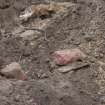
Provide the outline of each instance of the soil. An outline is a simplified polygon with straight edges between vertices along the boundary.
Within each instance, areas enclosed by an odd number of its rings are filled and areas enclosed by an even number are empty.
[[[35,19],[30,19],[29,21],[22,23],[18,20],[20,13],[27,7],[35,3],[35,4],[49,2],[46,0],[0,0],[0,68],[4,67],[12,62],[19,62],[22,66],[23,70],[28,74],[28,80],[24,81],[19,80],[7,79],[4,77],[0,77],[0,105],[105,105],[105,70],[104,72],[105,66],[105,47],[104,49],[105,41],[105,27],[104,29],[105,21],[105,1],[103,0],[53,0],[56,2],[72,2],[74,5],[68,9],[65,13],[53,16],[48,23],[47,27],[45,27],[44,31],[30,30],[23,29],[22,25],[25,26],[32,26],[33,20]],[[70,49],[73,48],[78,48],[85,53],[88,57],[83,61],[89,63],[90,66],[76,71],[63,74],[57,71],[58,66],[55,66],[50,58],[51,53],[57,50],[64,49]],[[26,36],[24,36],[24,32],[29,33],[30,31],[35,33],[34,36],[29,34]],[[45,21],[48,19],[43,19],[40,21]]]

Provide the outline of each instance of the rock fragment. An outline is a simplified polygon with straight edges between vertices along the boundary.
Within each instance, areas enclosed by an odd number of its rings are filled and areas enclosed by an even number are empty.
[[[28,30],[20,34],[20,37],[25,38],[27,38],[34,35],[36,33],[32,30]]]
[[[57,70],[61,73],[66,73],[72,71],[76,71],[82,68],[88,67],[90,65],[88,63],[84,63],[84,64],[77,65],[77,64],[70,65],[62,67],[61,67],[58,69]]]
[[[0,71],[2,75],[3,75],[8,78],[13,78],[21,80],[26,80],[27,78],[26,74],[24,73],[19,63],[14,62],[8,65]]]
[[[84,59],[86,56],[82,51],[76,48],[77,49],[68,49],[56,51],[52,54],[52,58],[57,65],[65,65],[69,63],[71,63],[75,61]]]

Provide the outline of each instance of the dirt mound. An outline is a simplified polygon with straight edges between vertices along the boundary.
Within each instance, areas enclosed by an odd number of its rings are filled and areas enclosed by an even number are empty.
[[[50,17],[39,18],[41,16],[30,18],[28,21],[22,22],[18,19],[22,12],[32,5],[45,4],[49,4],[50,2],[46,0],[45,1],[33,0],[0,0],[0,32],[1,30],[0,39],[0,67],[1,69],[12,62],[18,62],[22,67],[22,68],[26,73],[29,79],[25,81],[15,80],[11,80],[6,78],[2,76],[0,78],[0,93],[1,91],[0,100],[0,105],[8,105],[6,104],[15,105],[74,105],[105,105],[105,97],[104,95],[105,91],[104,87],[105,87],[104,83],[105,71],[104,73],[105,60],[104,53],[105,55],[104,46],[105,40],[104,33],[105,29],[104,28],[104,21],[105,2],[102,0],[69,0],[65,0],[69,2],[66,4],[74,4],[70,6],[64,11],[60,13],[55,13]],[[51,54],[52,52],[64,49],[70,49],[74,48],[78,48],[86,54],[87,58],[82,61],[77,61],[90,65],[75,71],[64,73],[60,73],[59,70],[65,67],[55,65],[51,59]],[[62,3],[66,2],[63,0],[58,0]],[[52,0],[56,3],[58,3],[57,0]]]

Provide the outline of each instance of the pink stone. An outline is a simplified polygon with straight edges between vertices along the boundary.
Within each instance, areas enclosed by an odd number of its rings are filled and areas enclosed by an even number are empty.
[[[52,54],[52,57],[54,61],[57,65],[65,65],[69,63],[71,63],[75,61],[84,59],[86,56],[82,51],[76,48],[77,49],[72,49],[70,50],[68,49],[56,51]]]
[[[13,78],[21,80],[26,80],[27,78],[26,74],[24,72],[21,67],[19,63],[13,62],[12,63],[8,65],[0,71],[5,77],[9,78]]]

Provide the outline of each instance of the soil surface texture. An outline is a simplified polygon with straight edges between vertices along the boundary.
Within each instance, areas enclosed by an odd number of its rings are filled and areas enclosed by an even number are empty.
[[[3,75],[0,74],[0,105],[105,105],[105,55],[104,57],[105,51],[105,0],[49,0],[51,1],[45,0],[0,0],[0,69],[4,68],[12,62],[18,62],[21,66],[24,71],[27,75],[28,79],[26,81],[7,78]],[[77,48],[81,50],[87,57],[82,61],[77,61],[80,63],[86,63],[89,65],[85,67],[80,67],[79,69],[75,67],[77,70],[72,71],[64,73],[59,72],[62,66],[54,64],[51,58],[51,54],[55,51],[66,49],[72,49]],[[47,4],[51,2],[60,3],[64,3],[69,6],[62,12],[56,13],[52,13],[50,17],[44,16],[36,17],[32,17],[26,21],[19,20],[19,16],[23,13],[25,9],[32,5]]]

